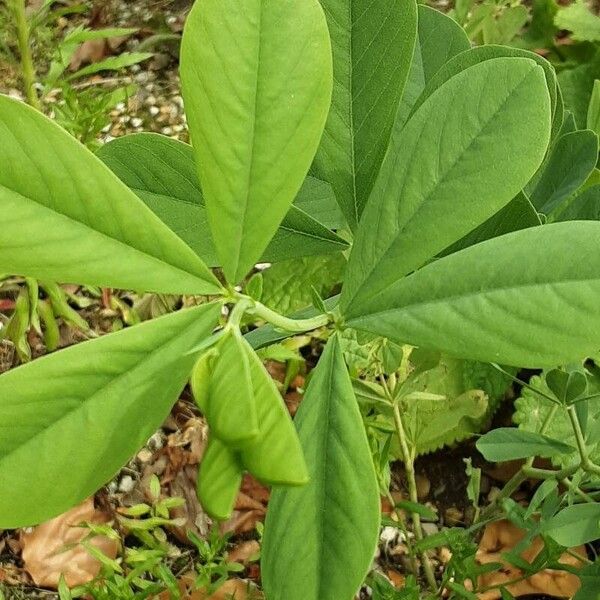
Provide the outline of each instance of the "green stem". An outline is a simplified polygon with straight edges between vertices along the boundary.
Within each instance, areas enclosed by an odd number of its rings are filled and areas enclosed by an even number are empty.
[[[35,89],[36,77],[35,68],[33,62],[31,50],[30,28],[27,20],[26,11],[25,0],[12,0],[13,4],[13,10],[17,32],[18,43],[24,89],[28,103],[33,107],[40,110],[40,103]]]
[[[408,483],[410,501],[418,504],[418,496],[414,465],[414,456],[408,447],[407,438],[402,419],[399,407],[397,402],[393,402],[394,423],[399,440],[406,474]],[[424,572],[429,585],[433,593],[437,592],[437,584],[431,563],[425,550],[419,554],[420,556]],[[417,541],[421,541],[424,537],[419,513],[412,513],[411,517],[413,522],[414,531]]]
[[[581,497],[585,502],[591,503],[595,503],[594,499],[580,488],[574,484],[571,480],[565,477],[561,480],[563,484],[570,490]]]
[[[528,478],[541,479],[539,480],[554,479],[561,480],[574,474],[580,467],[580,465],[575,465],[559,470],[540,469],[538,468],[530,467],[526,465],[522,469],[524,475]]]
[[[418,566],[412,541],[409,539],[407,527],[402,513],[396,506],[395,500],[388,489],[387,497],[397,518],[398,527],[403,534],[405,539],[405,544],[407,548],[413,572],[416,576],[418,573]]]
[[[261,319],[266,321],[278,328],[286,331],[299,333],[309,331],[323,327],[332,322],[332,316],[329,314],[321,314],[311,318],[305,319],[295,319],[286,317],[276,312],[259,302],[252,300],[252,304],[248,310],[248,312],[252,313]]]

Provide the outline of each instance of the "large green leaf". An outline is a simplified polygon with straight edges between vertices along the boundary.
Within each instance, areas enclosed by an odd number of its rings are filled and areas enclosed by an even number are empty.
[[[455,21],[446,15],[425,5],[419,4],[418,9],[418,33],[410,70],[394,126],[395,128],[404,126],[413,106],[425,88],[427,83],[450,58],[470,48],[470,42],[462,27]]]
[[[0,210],[3,219],[0,231],[0,271],[51,280],[170,293],[214,293],[219,291],[219,285],[204,263],[130,191],[104,164],[57,125],[30,107],[0,95]]]
[[[413,112],[440,86],[454,76],[464,70],[481,62],[503,57],[528,58],[534,61],[543,69],[550,98],[552,115],[552,132],[553,136],[558,133],[563,123],[563,102],[557,83],[557,77],[553,66],[539,54],[523,49],[491,44],[487,45],[474,47],[451,58],[444,64],[437,71],[428,81],[423,92],[413,107]]]
[[[130,189],[175,232],[210,266],[218,266],[219,262],[211,234],[191,146],[164,136],[150,133],[139,133],[117,138],[100,148],[97,154]],[[261,257],[262,262],[276,262],[294,257],[337,252],[348,245],[318,220],[322,218],[327,222],[339,227],[339,218],[336,214],[335,198],[329,185],[312,177],[307,177],[289,211],[271,242]],[[318,219],[308,215],[315,213]]]
[[[565,107],[569,109],[574,115],[576,123],[581,128],[585,128],[587,121],[587,115],[589,104],[591,98],[595,80],[600,78],[600,52],[597,52],[593,59],[572,69],[565,69],[558,73],[558,79],[564,100]]]
[[[373,300],[365,310],[349,319],[349,326],[411,344],[445,351],[455,356],[511,365],[534,367],[570,363],[595,353],[600,346],[600,314],[597,307],[597,299],[600,292],[600,223],[591,221],[573,221],[534,227],[489,240],[438,260],[397,283]]]
[[[108,481],[147,440],[165,419],[185,384],[196,357],[190,350],[210,334],[218,319],[219,305],[212,304],[171,314],[44,357],[0,376],[0,476],[3,492],[0,496],[0,528],[10,528],[32,525],[61,513],[83,500]]]
[[[304,399],[296,416],[296,423],[304,450],[310,475],[310,483],[300,488],[275,488],[271,496],[265,528],[262,561],[262,578],[269,600],[352,600],[371,564],[377,542],[379,527],[379,491],[366,435],[337,337],[333,336],[328,343],[310,382]]]
[[[181,50],[182,86],[192,141],[214,241],[226,276],[232,282],[238,282],[260,258],[288,210],[305,177],[321,137],[331,99],[332,80],[331,49],[325,18],[317,0],[204,0],[195,4],[187,19]]]
[[[323,137],[313,165],[313,173],[332,184],[339,204],[351,229],[355,230],[375,181],[386,150],[395,116],[410,67],[417,27],[417,12],[415,0],[320,0],[327,17],[332,42],[334,78],[333,102]]]
[[[405,275],[420,267],[429,259],[488,219],[515,197],[539,167],[548,145],[550,126],[550,103],[542,69],[535,62],[521,58],[497,58],[478,63],[452,77],[424,102],[402,130],[395,130],[380,174],[362,219],[350,258],[341,303],[342,311],[348,316],[364,314],[379,295]]]
[[[595,133],[590,130],[579,130],[562,136],[556,141],[548,158],[530,194],[530,201],[541,213],[548,214],[558,207],[585,182],[594,169],[598,158],[598,138]]]

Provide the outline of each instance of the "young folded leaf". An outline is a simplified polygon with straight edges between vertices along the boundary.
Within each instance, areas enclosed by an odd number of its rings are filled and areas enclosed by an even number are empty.
[[[242,445],[256,438],[259,432],[255,397],[253,392],[250,369],[246,348],[247,344],[243,339],[238,327],[227,327],[219,341],[208,352],[208,356],[200,358],[192,378],[192,385],[196,399],[204,413],[212,434],[228,445]],[[208,374],[209,381],[204,381]]]
[[[241,462],[250,473],[263,482],[275,485],[303,485],[309,480],[302,449],[294,426],[283,400],[273,380],[250,345],[244,340],[245,348],[249,363],[252,388],[255,397],[259,429],[259,434],[255,439],[248,442],[240,449]]]
[[[150,133],[138,133],[118,138],[101,147],[96,154],[150,209],[182,239],[211,267],[220,266],[209,226],[205,204],[198,179],[192,147],[169,137]],[[259,259],[263,262],[276,262],[299,256],[307,256],[337,252],[347,248],[347,243],[324,225],[310,211],[331,221],[331,205],[336,206],[332,189],[328,184],[312,177],[307,177],[273,239]],[[339,226],[339,221],[333,224]]]
[[[597,304],[600,287],[600,223],[592,221],[571,221],[530,228],[486,241],[436,261],[390,287],[371,301],[368,307],[348,320],[349,326],[406,343],[444,351],[454,356],[523,367],[540,367],[571,363],[594,354],[600,345],[600,315]]]
[[[272,491],[265,527],[262,561],[262,575],[266,594],[270,600],[352,600],[370,566],[377,543],[379,528],[379,489],[366,435],[337,336],[333,336],[328,343],[313,375],[296,418],[296,423],[308,466],[311,481],[301,488],[277,488]]]
[[[358,0],[321,0],[326,15],[332,42],[335,86],[331,108],[323,136],[312,169],[317,176],[331,183],[341,208],[351,229],[355,230],[376,178],[389,141],[390,133],[410,68],[417,28],[416,0],[376,0],[369,2]]]
[[[351,254],[341,300],[341,311],[350,317],[366,313],[382,292],[493,215],[515,197],[541,164],[548,144],[550,131],[550,103],[543,71],[534,61],[521,58],[497,58],[477,64],[457,74],[429,96],[401,131],[394,131],[386,157],[362,219]]]
[[[181,53],[182,88],[199,175],[214,241],[227,279],[238,283],[261,256],[288,210],[306,175],[322,134],[331,99],[332,81],[331,48],[325,17],[317,0],[204,0],[195,4],[187,19]]]
[[[163,422],[184,386],[196,358],[190,351],[213,330],[219,315],[219,305],[210,304],[168,315],[44,357],[0,376],[0,479],[3,491],[0,495],[0,528],[14,528],[35,524],[58,515],[80,502],[105,484],[148,439]]]
[[[236,452],[212,436],[202,457],[198,476],[197,489],[198,497],[205,511],[214,519],[225,520],[231,516],[242,478],[242,467]]]
[[[55,281],[169,293],[214,294],[220,291],[220,285],[200,258],[150,211],[104,164],[56,124],[25,104],[0,95],[0,211],[4,218],[0,230],[0,271]]]

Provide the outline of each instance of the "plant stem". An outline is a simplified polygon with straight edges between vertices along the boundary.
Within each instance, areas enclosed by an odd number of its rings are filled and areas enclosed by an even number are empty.
[[[31,52],[30,41],[30,30],[26,14],[25,0],[12,0],[13,4],[13,10],[17,32],[18,43],[23,83],[26,97],[29,104],[36,109],[40,110],[40,103],[35,89],[36,75]]]
[[[600,467],[590,460],[587,448],[585,443],[585,439],[574,405],[570,405],[567,410],[575,436],[577,445],[581,458],[581,467],[586,471],[600,476]]]
[[[311,318],[305,319],[295,319],[286,317],[272,310],[259,302],[253,300],[251,307],[247,310],[260,318],[270,323],[276,327],[291,332],[303,332],[313,330],[327,325],[332,322],[332,316],[329,314],[321,314]]]
[[[396,506],[395,500],[389,490],[386,495],[398,520],[398,527],[405,537],[405,542],[408,552],[413,572],[416,576],[419,570],[412,542],[409,538],[407,529],[403,514]]]
[[[399,440],[406,474],[408,483],[410,501],[418,504],[418,495],[415,475],[414,462],[414,455],[409,448],[400,410],[397,402],[393,402],[394,423]],[[426,551],[421,551],[420,556],[424,572],[429,585],[433,592],[437,592],[437,584],[433,570],[428,556]],[[421,541],[424,537],[419,513],[412,513],[411,517],[413,522],[415,536],[417,541]]]

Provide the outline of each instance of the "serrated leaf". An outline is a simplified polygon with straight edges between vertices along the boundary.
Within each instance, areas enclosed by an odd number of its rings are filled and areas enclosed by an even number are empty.
[[[19,102],[0,95],[0,162],[3,166],[0,175],[0,210],[4,216],[0,233],[0,271],[57,281],[168,293],[210,294],[219,292],[221,286],[202,261],[131,192],[110,171],[104,164],[57,125],[33,109]]]
[[[178,312],[51,354],[0,376],[0,420],[2,432],[0,439],[0,478],[7,493],[0,494],[0,527],[11,528],[32,525],[60,514],[95,492],[113,476],[147,440],[163,422],[184,386],[196,357],[190,350],[211,333],[218,319],[219,306],[212,304]]]
[[[393,128],[403,127],[411,112],[413,106],[425,88],[426,84],[449,59],[470,48],[470,42],[462,27],[452,19],[439,11],[422,4],[418,4],[418,25],[417,36],[410,69]]]
[[[182,91],[202,188],[214,241],[226,276],[232,282],[238,282],[260,258],[288,210],[305,177],[321,137],[331,99],[332,81],[331,48],[325,17],[317,0],[252,0],[241,5],[238,0],[205,0],[195,4],[187,19],[181,49]]]
[[[139,133],[118,138],[101,147],[96,154],[152,211],[178,235],[210,266],[220,266],[212,238],[191,146],[161,135],[150,133]],[[307,177],[288,212],[273,239],[261,257],[263,262],[276,262],[296,257],[337,252],[347,247],[346,242],[337,236],[311,214],[324,219],[329,223],[337,223],[335,198],[329,185],[312,177]]]
[[[420,267],[429,259],[482,223],[511,201],[532,176],[542,161],[549,140],[550,122],[549,98],[542,69],[532,61],[520,58],[497,58],[477,64],[455,75],[427,99],[400,132],[394,132],[385,161],[362,219],[351,254],[341,300],[342,313],[351,318],[372,309],[381,294],[387,293],[403,276]],[[480,98],[475,108],[471,99],[476,95]],[[376,244],[373,239],[374,230],[377,234]]]
[[[377,542],[379,527],[379,491],[368,442],[338,341],[335,335],[329,341],[314,373],[295,419],[310,473],[310,482],[302,488],[288,489],[277,488],[272,491],[265,527],[263,546],[262,575],[266,594],[273,600],[352,600],[370,566]]]
[[[263,272],[263,283],[262,302],[272,309],[284,314],[290,314],[308,305],[312,304],[313,296],[311,292],[312,285],[322,298],[330,296],[335,286],[342,281],[346,261],[341,253],[324,257],[309,257],[280,262]]]
[[[577,0],[568,6],[562,7],[557,11],[555,18],[555,24],[561,29],[567,30],[571,32],[571,38],[576,41],[600,41],[600,18],[589,9],[584,0]]]
[[[594,541],[600,538],[600,504],[596,503],[567,506],[560,511],[543,524],[541,531],[550,537],[559,544],[566,547],[574,547]]]
[[[355,230],[378,173],[388,143],[391,130],[410,66],[417,28],[417,12],[415,0],[321,0],[326,15],[332,42],[334,84],[332,104],[325,130],[312,169],[316,176],[331,183],[340,206],[351,229]]]
[[[404,343],[439,350],[459,357],[523,367],[535,367],[570,363],[596,353],[600,336],[600,317],[596,309],[597,298],[600,293],[600,222],[575,221],[540,226],[508,234],[482,243],[438,260],[397,283],[375,299],[363,314],[348,319],[346,325]],[[515,271],[515,264],[527,264]]]
[[[571,453],[576,449],[563,442],[538,433],[529,432],[513,428],[498,428],[492,430],[481,437],[476,443],[476,447],[486,460],[496,462],[506,461],[532,457],[539,457],[548,458],[559,455]]]
[[[585,183],[595,166],[598,159],[598,138],[595,133],[589,130],[581,130],[561,136],[555,143],[547,160],[540,170],[541,174],[530,193],[530,199],[533,205],[542,213],[549,214],[555,209],[581,186]]]
[[[217,439],[212,436],[202,457],[198,477],[197,490],[198,496],[203,508],[209,516],[215,519],[224,520],[228,519],[231,515],[242,480],[242,467],[236,452]]]

